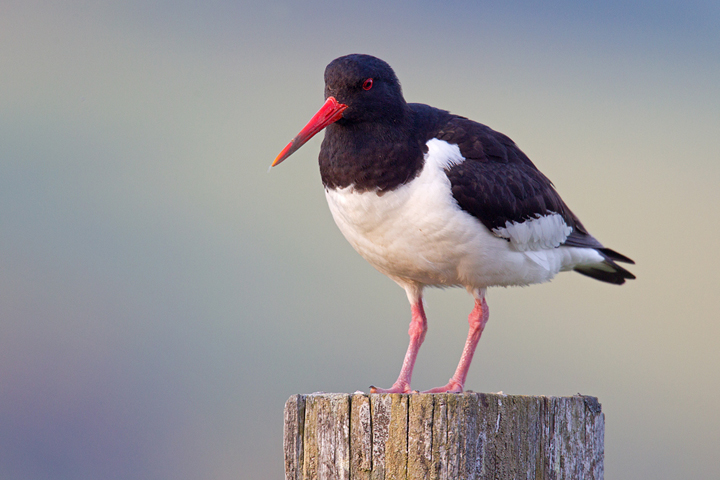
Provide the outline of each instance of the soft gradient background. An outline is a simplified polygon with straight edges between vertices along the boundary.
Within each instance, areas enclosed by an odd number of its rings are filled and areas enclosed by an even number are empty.
[[[586,226],[605,244],[635,259],[637,280],[619,288],[567,273],[548,285],[489,291],[491,318],[470,372],[467,389],[518,394],[571,395],[579,392],[600,397],[606,417],[606,473],[612,479],[720,478],[720,294],[720,8],[716,1],[574,2],[384,2],[76,1],[0,1],[0,479],[237,479],[282,478],[282,405],[292,393],[366,390],[370,384],[391,385],[398,372],[407,343],[409,308],[403,291],[364,262],[341,237],[326,207],[316,162],[320,135],[268,175],[270,161],[322,104],[323,69],[332,58],[355,51],[377,55],[395,67],[407,99],[445,108],[487,124],[511,136],[549,177]],[[462,290],[428,291],[429,333],[416,367],[415,388],[439,386],[452,374],[465,338],[471,298]]]

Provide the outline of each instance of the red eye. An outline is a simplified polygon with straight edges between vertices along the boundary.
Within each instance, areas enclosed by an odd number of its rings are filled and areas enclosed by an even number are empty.
[[[365,90],[369,90],[372,88],[373,84],[373,79],[371,78],[367,78],[363,83],[362,88]]]

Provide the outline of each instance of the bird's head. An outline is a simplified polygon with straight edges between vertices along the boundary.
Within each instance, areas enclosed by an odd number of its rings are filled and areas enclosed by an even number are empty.
[[[272,166],[279,164],[297,150],[312,137],[331,124],[336,123],[340,126],[349,126],[371,122],[395,122],[403,115],[407,108],[398,79],[390,66],[382,60],[369,55],[353,54],[334,59],[326,68],[324,76],[325,80],[325,103],[301,131],[274,160]]]

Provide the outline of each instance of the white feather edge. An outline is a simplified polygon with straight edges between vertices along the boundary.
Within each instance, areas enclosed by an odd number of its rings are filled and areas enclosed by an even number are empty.
[[[565,241],[572,231],[572,227],[568,226],[561,215],[555,212],[551,212],[546,215],[537,214],[536,218],[529,219],[522,222],[506,221],[505,226],[495,228],[491,231],[498,237],[507,239],[520,251],[526,251],[541,250],[558,247]]]

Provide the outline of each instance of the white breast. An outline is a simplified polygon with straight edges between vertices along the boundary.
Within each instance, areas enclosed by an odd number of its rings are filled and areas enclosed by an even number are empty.
[[[502,232],[492,233],[477,219],[461,209],[453,198],[445,169],[464,160],[458,147],[437,139],[432,139],[427,143],[428,151],[424,157],[424,166],[421,174],[405,185],[384,193],[354,191],[352,186],[335,190],[326,189],[326,197],[335,222],[352,246],[370,263],[380,271],[404,286],[409,283],[444,286],[459,285],[474,288],[483,288],[494,285],[522,285],[550,280],[559,270],[569,268],[578,263],[592,263],[603,260],[598,253],[590,249],[566,248],[552,248],[557,240],[553,238],[550,245],[537,241],[521,246],[495,235],[502,233],[504,237],[512,237],[519,229],[515,226],[509,226]]]

